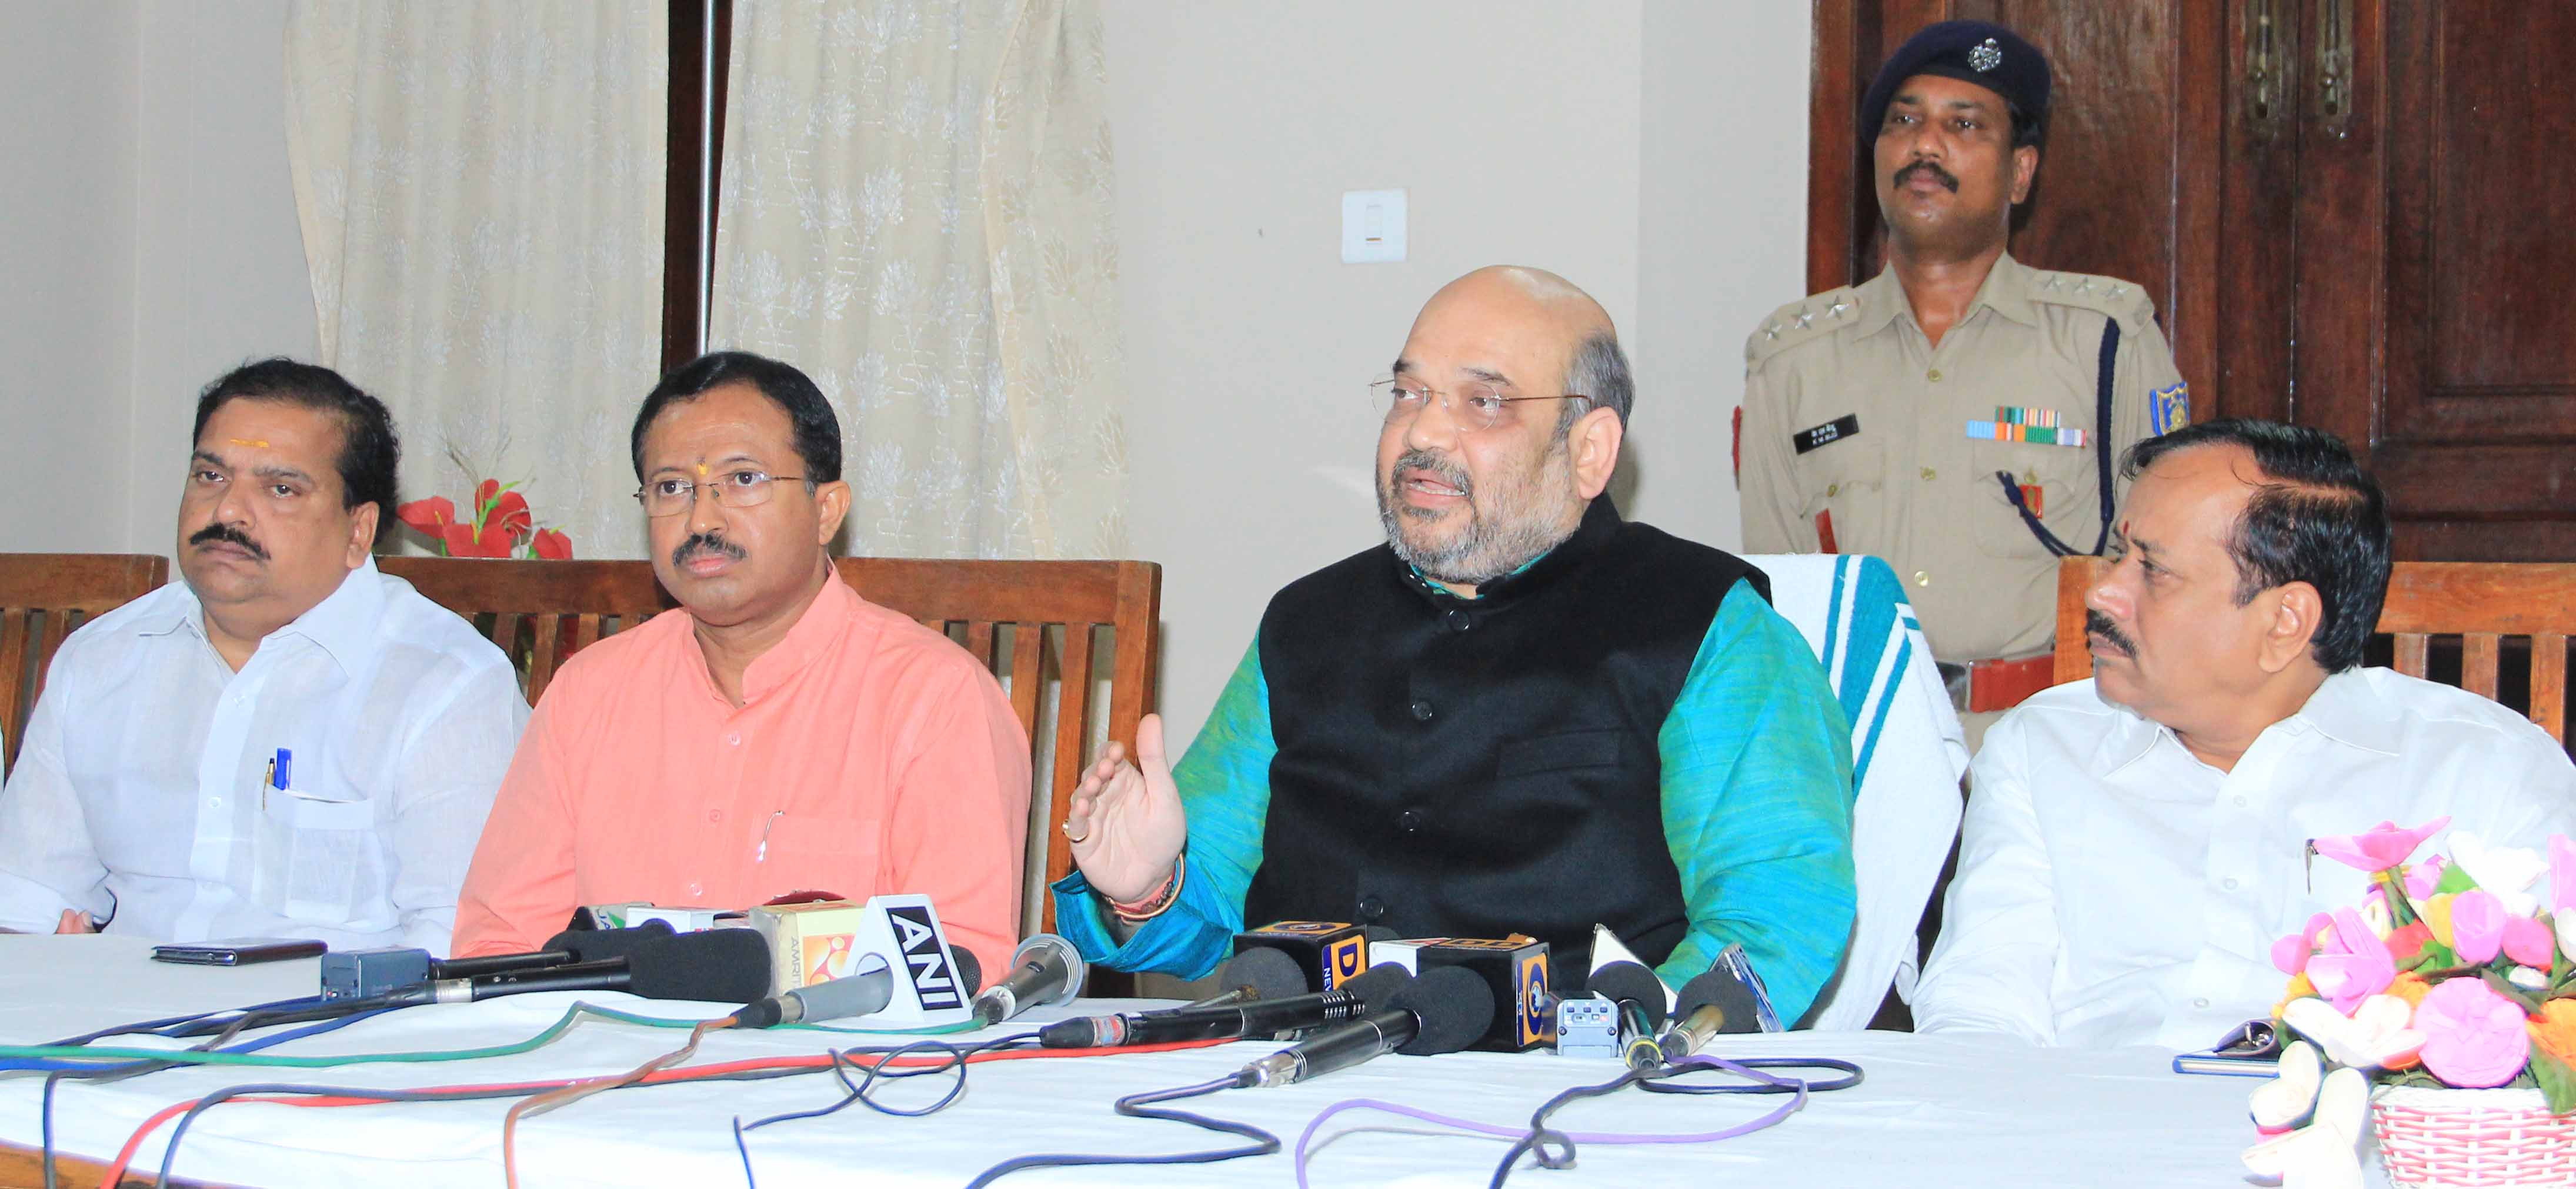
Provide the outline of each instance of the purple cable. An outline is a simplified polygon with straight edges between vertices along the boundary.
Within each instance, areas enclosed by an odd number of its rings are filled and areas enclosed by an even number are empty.
[[[1807,1080],[1781,1077],[1712,1056],[1693,1056],[1672,1065],[1675,1070],[1717,1069],[1763,1083],[1792,1090],[1788,1102],[1752,1121],[1709,1133],[1626,1133],[1558,1132],[1574,1143],[1616,1145],[1653,1144],[1697,1144],[1727,1140],[1776,1125],[1804,1106],[1809,1096]],[[1477,1134],[1517,1140],[1531,1131],[1527,1126],[1506,1127],[1452,1117],[1401,1104],[1372,1099],[1351,1099],[1333,1103],[1317,1115],[1300,1135],[1295,1152],[1295,1172],[1298,1189],[1309,1189],[1307,1170],[1311,1143],[1325,1120],[1347,1109],[1373,1109]]]

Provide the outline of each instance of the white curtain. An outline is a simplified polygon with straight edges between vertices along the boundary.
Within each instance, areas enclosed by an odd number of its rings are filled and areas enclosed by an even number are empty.
[[[404,439],[404,499],[443,494],[463,506],[479,478],[519,483],[539,523],[567,530],[578,557],[640,557],[644,542],[626,436],[634,411],[659,374],[668,66],[666,5],[650,2],[293,0],[287,30],[288,123],[294,183],[319,316],[322,359],[391,406]]]
[[[1121,416],[1123,372],[1101,17],[1093,0],[743,0],[734,8],[710,341],[782,358],[804,369],[833,401],[844,431],[844,475],[855,493],[847,549],[856,554],[1027,558],[1123,555],[1126,445]]]

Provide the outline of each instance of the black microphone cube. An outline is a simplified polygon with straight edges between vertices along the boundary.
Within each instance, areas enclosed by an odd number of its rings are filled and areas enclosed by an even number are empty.
[[[1309,993],[1333,990],[1364,972],[1369,966],[1367,944],[1363,929],[1356,924],[1328,922],[1281,921],[1235,935],[1234,954],[1257,948],[1278,949],[1296,961],[1306,977]]]
[[[430,981],[430,956],[424,948],[389,947],[327,952],[322,956],[320,971],[320,997],[326,1000],[372,997],[399,988],[419,985]]]
[[[1518,1052],[1554,1043],[1556,1036],[1555,997],[1550,988],[1548,970],[1549,944],[1522,935],[1504,939],[1435,938],[1381,944],[1382,948],[1409,948],[1417,976],[1444,967],[1462,967],[1480,976],[1490,988],[1497,1008],[1494,1020],[1483,1037],[1468,1048],[1480,1051]]]

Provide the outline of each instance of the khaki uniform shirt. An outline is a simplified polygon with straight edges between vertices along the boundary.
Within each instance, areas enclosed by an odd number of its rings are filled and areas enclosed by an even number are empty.
[[[1739,471],[1747,553],[1821,551],[1817,514],[1829,513],[1837,551],[1885,557],[1904,580],[1936,657],[1956,662],[2037,652],[2053,643],[2057,564],[2009,501],[1997,472],[2040,490],[2039,518],[2066,546],[2090,552],[2101,533],[2100,484],[2094,435],[2109,429],[2114,463],[2129,444],[2188,422],[2188,398],[2144,290],[2120,279],[2030,269],[2006,254],[1998,259],[1963,318],[1934,347],[1916,321],[1894,271],[1782,307],[1748,338]],[[1970,438],[1967,423],[2012,418],[2007,410],[2085,431],[2082,447]],[[2120,323],[2110,427],[2096,425],[2101,338],[2113,318]]]

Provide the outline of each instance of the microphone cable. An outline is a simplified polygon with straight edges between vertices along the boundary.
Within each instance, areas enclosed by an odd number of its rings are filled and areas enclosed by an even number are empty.
[[[1328,1119],[1347,1110],[1370,1110],[1393,1114],[1468,1133],[1515,1140],[1515,1146],[1488,1185],[1502,1186],[1518,1156],[1541,1142],[1557,1142],[1565,1148],[1557,1168],[1571,1162],[1574,1142],[1617,1145],[1652,1144],[1696,1144],[1718,1142],[1777,1125],[1804,1106],[1810,1093],[1851,1088],[1862,1080],[1862,1069],[1853,1062],[1828,1058],[1753,1058],[1734,1061],[1701,1054],[1659,1069],[1629,1070],[1610,1082],[1572,1088],[1554,1097],[1534,1114],[1530,1126],[1508,1127],[1448,1115],[1385,1100],[1358,1098],[1333,1103],[1315,1116],[1300,1135],[1294,1154],[1294,1176],[1299,1189],[1309,1189],[1309,1166],[1316,1137]],[[1546,1117],[1569,1102],[1613,1092],[1631,1084],[1668,1093],[1789,1095],[1790,1101],[1754,1120],[1716,1131],[1700,1133],[1609,1133],[1561,1132],[1545,1127]],[[1710,1068],[1744,1076],[1752,1084],[1677,1086],[1668,1080]],[[1820,1082],[1763,1073],[1760,1068],[1798,1067],[1831,1069],[1845,1075]]]
[[[1028,1032],[963,1047],[927,1038],[885,1052],[882,1059],[871,1064],[853,1059],[854,1050],[826,1050],[833,1061],[829,1068],[846,1092],[841,1101],[817,1109],[771,1115],[746,1124],[738,1115],[732,1119],[733,1140],[749,1187],[758,1189],[746,1138],[748,1132],[775,1124],[828,1116],[857,1103],[885,1115],[906,1118],[924,1117],[951,1106],[965,1091],[967,1063],[982,1053],[1035,1047],[1036,1033]],[[877,1101],[870,1093],[880,1081],[952,1073],[956,1076],[946,1093],[927,1106],[912,1108],[896,1107]],[[935,1049],[947,1056],[943,1064],[894,1068],[891,1063],[919,1050]],[[863,1076],[854,1084],[847,1071],[856,1067]]]
[[[209,1108],[243,1099],[296,1107],[323,1108],[368,1106],[399,1102],[431,1102],[521,1098],[597,1079],[573,1078],[494,1084],[441,1086],[407,1090],[283,1083],[252,1083],[227,1087],[161,1109],[148,1117],[129,1135],[108,1167],[107,1183],[120,1183],[144,1141],[165,1122],[178,1118],[162,1160],[162,1185],[167,1183],[168,1169],[189,1126]],[[819,1054],[748,1059],[688,1068],[659,1070],[633,1084],[646,1086],[707,1081],[749,1081],[801,1076],[826,1071],[836,1060]],[[967,1061],[1074,1058],[1208,1048],[1224,1042],[1205,1040],[1111,1049],[1022,1049],[970,1052]],[[577,1003],[573,1012],[592,1014],[650,1026],[695,1028],[701,1021],[664,1020],[630,1015]],[[894,1064],[893,1050],[849,1050],[840,1058],[855,1063],[863,1057]],[[568,1020],[549,1031],[559,1033]],[[250,1098],[256,1095],[294,1096]]]
[[[1039,1168],[1113,1165],[1166,1165],[1207,1164],[1280,1152],[1283,1143],[1277,1135],[1254,1125],[1173,1109],[1158,1108],[1157,1104],[1202,1096],[1244,1085],[1238,1074],[1231,1073],[1202,1083],[1130,1095],[1117,1099],[1113,1109],[1121,1116],[1185,1123],[1205,1130],[1239,1135],[1255,1142],[1237,1147],[1158,1155],[1040,1154],[1012,1158],[990,1167],[970,1181],[965,1189],[980,1189],[1011,1173]],[[1135,1052],[1134,1047],[1114,1051]]]

